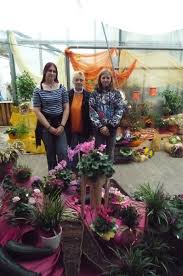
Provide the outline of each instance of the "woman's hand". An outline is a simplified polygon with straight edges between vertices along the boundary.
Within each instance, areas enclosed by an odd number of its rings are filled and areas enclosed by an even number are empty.
[[[110,135],[109,130],[105,125],[104,127],[100,128],[100,133],[104,135],[105,136],[109,136]]]
[[[48,131],[52,134],[55,135],[57,135],[57,129],[51,126]]]
[[[59,136],[64,130],[64,126],[60,125],[60,126],[56,128],[56,134],[55,135]]]

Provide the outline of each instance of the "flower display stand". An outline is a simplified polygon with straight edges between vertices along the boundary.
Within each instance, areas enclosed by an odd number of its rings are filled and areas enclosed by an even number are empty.
[[[81,190],[81,215],[83,219],[84,217],[85,202],[86,194],[86,185],[89,185],[90,187],[90,204],[93,209],[97,211],[97,207],[98,209],[101,205],[102,193],[102,187],[106,188],[105,189],[105,193],[104,197],[105,201],[105,207],[109,206],[108,205],[109,190],[110,186],[110,181],[108,177],[102,176],[96,179],[95,181],[91,179],[86,176],[82,176],[81,179],[81,186],[80,184]]]

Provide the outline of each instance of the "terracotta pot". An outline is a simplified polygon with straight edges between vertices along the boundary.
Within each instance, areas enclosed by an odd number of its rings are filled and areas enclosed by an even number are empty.
[[[152,96],[156,96],[157,94],[157,88],[155,87],[150,87],[149,90],[149,95]]]
[[[135,101],[138,101],[140,98],[140,91],[133,91],[132,95],[132,99]]]
[[[16,137],[17,139],[16,134],[10,134],[9,132],[8,137],[9,135],[9,139],[16,139]]]

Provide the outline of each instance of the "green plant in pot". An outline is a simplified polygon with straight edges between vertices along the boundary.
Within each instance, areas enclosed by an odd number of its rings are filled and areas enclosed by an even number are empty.
[[[14,142],[14,143],[10,145],[10,143],[7,147],[0,149],[0,181],[2,181],[2,180],[6,174],[12,174],[12,169],[16,162],[20,154],[24,152],[23,144],[20,142]]]
[[[16,82],[18,96],[21,101],[30,101],[32,97],[34,89],[35,89],[36,85],[35,81],[33,80],[29,74],[29,73],[24,71],[23,74],[17,77]]]
[[[17,130],[15,127],[12,127],[8,128],[5,132],[5,134],[8,134],[10,139],[15,139],[16,138]]]
[[[175,260],[171,254],[171,250],[172,250],[171,246],[163,240],[158,236],[155,235],[151,232],[147,232],[144,236],[142,243],[138,245],[139,249],[146,250],[147,257],[148,255],[152,260],[153,265],[154,263],[154,268],[156,272],[156,275],[169,275],[169,271],[172,266],[173,268],[174,262]]]
[[[29,133],[29,129],[27,125],[26,124],[22,122],[22,123],[17,124],[15,128],[16,128],[16,132],[17,138],[22,138],[26,137]]]
[[[156,188],[152,189],[149,183],[144,183],[146,184],[141,185],[138,189],[134,194],[135,199],[143,201],[145,201],[147,208],[148,223],[150,228],[151,228],[155,231],[162,232],[166,232],[169,230],[170,224],[169,226],[169,221],[171,217],[171,214],[168,208],[168,201],[169,197],[164,194],[163,190],[163,186],[158,184]]]
[[[152,258],[146,254],[146,250],[144,249],[139,248],[136,246],[131,246],[128,248],[120,248],[112,249],[112,251],[116,260],[113,264],[113,262],[110,263],[108,268],[104,275],[119,276],[149,276],[147,275],[155,276],[155,267],[152,262]]]
[[[15,167],[13,173],[15,180],[19,183],[23,183],[29,180],[32,174],[31,169],[27,166],[23,165],[19,165]]]
[[[163,90],[162,97],[164,98],[164,102],[163,109],[164,115],[171,115],[178,114],[182,109],[182,100],[180,96],[175,91],[168,89],[164,91]]]
[[[61,221],[62,221],[65,209],[65,205],[64,202],[58,194],[53,195],[51,198],[47,196],[44,196],[43,205],[41,209],[36,209],[35,211],[36,225],[41,231],[41,239],[45,247],[49,247],[53,249],[59,248],[58,247],[60,243],[62,229],[61,226]]]

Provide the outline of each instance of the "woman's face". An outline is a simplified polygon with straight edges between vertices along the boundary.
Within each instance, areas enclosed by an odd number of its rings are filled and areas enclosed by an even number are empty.
[[[109,73],[105,73],[101,75],[101,83],[103,88],[106,88],[110,86],[112,79],[110,74]]]
[[[83,88],[83,84],[84,80],[83,77],[78,75],[79,76],[75,76],[73,80],[73,83],[76,90],[81,90]]]
[[[45,76],[46,80],[50,81],[54,81],[56,77],[56,68],[52,65],[51,65],[46,73],[46,78]]]

